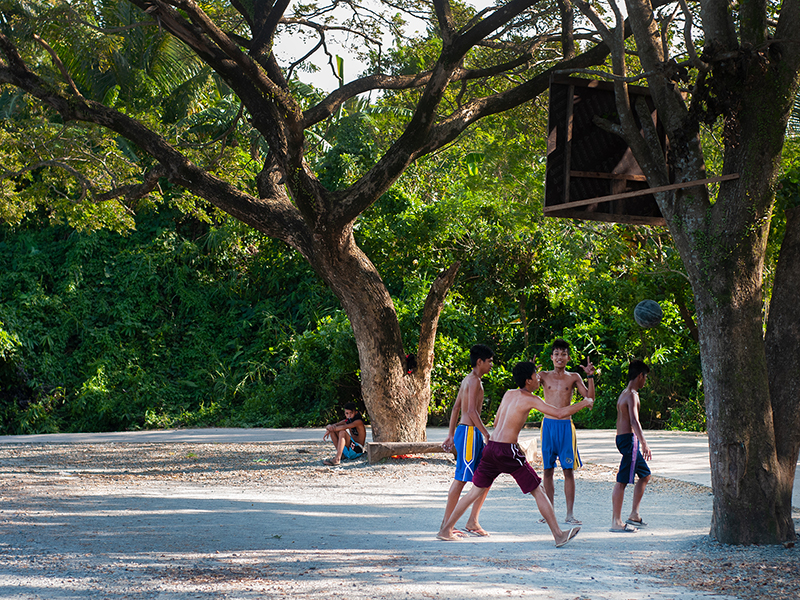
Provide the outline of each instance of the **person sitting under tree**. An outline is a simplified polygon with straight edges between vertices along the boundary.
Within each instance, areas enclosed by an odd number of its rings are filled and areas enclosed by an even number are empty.
[[[323,464],[330,466],[338,465],[343,457],[347,459],[354,459],[363,454],[366,441],[366,428],[361,414],[357,411],[355,403],[347,402],[344,406],[345,419],[336,423],[327,425],[323,440],[330,438],[336,449],[335,458],[323,460]]]

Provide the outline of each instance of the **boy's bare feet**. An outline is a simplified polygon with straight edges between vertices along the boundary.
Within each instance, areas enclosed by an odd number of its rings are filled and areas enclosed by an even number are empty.
[[[562,547],[570,541],[577,535],[581,528],[582,527],[576,526],[571,528],[568,532],[562,532],[562,536],[556,539],[555,547]]]

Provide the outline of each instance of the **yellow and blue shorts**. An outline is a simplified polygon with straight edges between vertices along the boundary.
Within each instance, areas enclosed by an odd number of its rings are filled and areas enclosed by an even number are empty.
[[[454,442],[457,454],[456,469],[454,478],[459,481],[471,482],[480,461],[484,445],[484,441],[483,436],[477,427],[460,424],[455,431]]]

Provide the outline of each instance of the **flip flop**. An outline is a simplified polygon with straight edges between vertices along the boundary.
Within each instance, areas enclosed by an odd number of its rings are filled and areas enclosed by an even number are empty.
[[[582,525],[582,521],[579,520],[573,517],[569,519],[565,519],[564,523],[566,524],[575,525]]]
[[[642,519],[637,520],[633,519],[627,519],[624,523],[640,528],[645,527],[648,525],[642,521]]]
[[[564,546],[570,541],[577,535],[581,528],[579,526],[575,526],[570,529],[567,538],[563,541],[559,543],[556,543],[556,547],[559,548]]]
[[[464,527],[464,532],[471,536],[482,537],[488,537],[491,535],[481,527],[474,529],[470,529],[472,528]]]
[[[452,537],[448,537],[437,533],[436,537],[438,540],[445,541],[460,541],[461,537],[454,535]]]
[[[639,532],[637,528],[632,526],[628,523],[626,523],[624,527],[622,529],[612,528],[609,530],[610,532],[621,533],[634,533]]]
[[[340,464],[340,462],[334,462],[333,460],[329,459],[324,459],[323,462],[324,465],[331,466],[336,466]]]

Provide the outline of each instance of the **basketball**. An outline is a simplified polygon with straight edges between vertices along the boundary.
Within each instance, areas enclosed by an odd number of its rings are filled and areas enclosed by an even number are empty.
[[[645,328],[649,328],[657,326],[661,321],[663,317],[663,312],[659,304],[652,300],[646,299],[637,304],[634,310],[634,318],[637,324]]]

